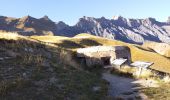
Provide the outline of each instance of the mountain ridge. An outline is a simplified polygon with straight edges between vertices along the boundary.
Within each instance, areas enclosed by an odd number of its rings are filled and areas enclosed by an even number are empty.
[[[57,23],[52,21],[48,16],[45,16],[41,18],[35,18],[28,15],[24,17],[20,18],[14,18],[10,17],[0,16],[0,29],[1,31],[5,31],[16,32],[22,35],[30,36],[33,35],[50,35],[67,36],[71,37],[81,33],[88,33],[94,35],[111,39],[120,40],[125,42],[138,44],[142,44],[146,41],[147,41],[161,42],[170,43],[170,26],[169,17],[167,21],[168,22],[160,22],[153,18],[139,19],[125,18],[121,16],[114,16],[113,19],[107,19],[104,17],[99,18],[89,17],[83,16],[85,17],[80,18],[78,22],[75,25],[71,26],[61,21]]]

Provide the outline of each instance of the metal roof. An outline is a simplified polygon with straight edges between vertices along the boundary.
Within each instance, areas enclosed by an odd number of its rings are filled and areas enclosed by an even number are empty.
[[[111,64],[115,65],[120,66],[126,62],[127,60],[128,59],[119,58],[121,59],[116,59],[112,61],[111,60]]]
[[[137,61],[133,63],[132,62],[131,66],[144,68],[147,68],[154,64],[153,62],[145,62],[141,61]]]

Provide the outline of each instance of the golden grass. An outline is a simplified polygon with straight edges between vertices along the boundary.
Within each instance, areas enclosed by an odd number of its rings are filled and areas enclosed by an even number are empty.
[[[10,39],[14,40],[18,40],[19,38],[24,37],[17,34],[18,33],[6,32],[0,32],[0,39],[5,39],[10,40]]]
[[[75,36],[76,37],[87,37],[85,36],[93,37],[93,35],[85,33],[82,33]],[[94,37],[96,37],[95,35]]]
[[[40,41],[54,43],[55,42],[56,43],[62,40],[69,39],[69,37],[57,36],[30,36],[30,38],[35,39]]]
[[[143,48],[144,47],[138,45],[134,45],[130,44],[115,40],[111,40],[100,37],[93,36],[88,34],[80,34],[72,38],[63,37],[53,36],[35,36],[30,38],[32,38],[40,40],[45,42],[46,41],[50,41],[52,43],[56,43],[56,45],[58,45],[64,43],[64,41],[72,41],[70,42],[75,44],[73,45],[69,44],[70,45],[59,45],[64,47],[62,48],[67,48],[69,46],[68,50],[69,49],[74,51],[78,48],[80,48],[84,47],[100,45],[113,46],[119,45],[128,46],[131,50],[132,61],[144,61],[151,62],[155,63],[151,66],[152,69],[159,70],[165,72],[170,73],[170,59],[164,57],[154,52],[147,50],[149,49]],[[88,38],[84,38],[84,36],[87,37],[88,35]],[[78,44],[79,45],[74,45],[76,44]],[[78,37],[80,38],[75,38]],[[76,48],[74,47],[77,46]]]
[[[159,53],[159,54],[169,58],[170,56],[170,45],[165,43],[149,42],[147,42],[143,44],[143,47],[150,49],[151,49],[156,52]]]
[[[142,92],[146,94],[149,98],[149,100],[170,100],[170,94],[169,87],[170,89],[170,84],[160,84],[160,87],[158,88],[145,88],[140,90],[140,92]]]
[[[0,65],[3,69],[2,77],[4,79],[0,83],[0,98],[5,99],[11,98],[9,100],[14,97],[18,100],[33,99],[46,99],[46,98],[58,100],[62,100],[66,98],[66,97],[71,98],[77,100],[81,99],[88,100],[99,100],[105,97],[107,93],[107,82],[101,79],[101,77],[96,70],[93,72],[88,72],[84,70],[80,69],[80,67],[76,65],[75,58],[74,60],[72,56],[73,52],[69,50],[65,50],[64,48],[53,47],[48,45],[44,45],[44,44],[34,39],[28,37],[24,37],[15,41],[16,40],[12,40],[21,36],[15,35],[11,35],[9,39],[13,39],[8,41],[6,36],[1,39],[1,46],[0,50],[3,49],[7,54],[7,50],[18,55],[8,60],[2,61]],[[52,77],[56,77],[57,81],[54,85],[49,82],[46,84],[46,80],[48,80]],[[39,87],[35,87],[35,85],[31,83],[40,81],[45,83],[43,86]],[[41,87],[45,87],[46,89],[42,91],[38,94],[34,93],[32,90],[38,90],[43,88]],[[96,92],[93,91],[93,86],[98,86],[102,88]],[[10,94],[14,92],[21,96],[11,96]],[[6,74],[13,77],[6,81]],[[55,37],[49,38],[50,36],[46,38],[50,40],[50,39],[54,38],[55,41],[60,40]],[[5,71],[12,67],[13,70],[7,72]],[[22,92],[26,90],[29,92]],[[40,96],[39,94],[46,94]],[[40,40],[45,37],[41,37]],[[63,45],[67,47],[69,45]],[[68,40],[67,38],[63,40]],[[62,85],[60,89],[60,84]],[[1,56],[5,57],[6,55]],[[15,73],[16,70],[16,75]]]

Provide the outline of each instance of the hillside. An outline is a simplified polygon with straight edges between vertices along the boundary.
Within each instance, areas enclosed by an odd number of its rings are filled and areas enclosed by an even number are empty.
[[[143,47],[139,45],[130,44],[119,41],[104,38],[91,35],[85,33],[77,35],[72,38],[60,36],[30,36],[28,37],[19,35],[15,33],[0,33],[0,74],[0,99],[4,100],[33,99],[40,100],[44,99],[53,100],[59,99],[84,100],[102,100],[107,98],[108,83],[101,78],[101,70],[96,67],[95,69],[87,70],[85,66],[80,64],[75,54],[76,49],[81,48],[92,46],[102,45],[111,46],[122,45],[127,46],[130,48],[132,56],[132,61],[144,61],[155,62],[151,67],[153,69],[165,72],[170,73],[170,60],[167,58],[158,54],[147,48]]]
[[[98,70],[94,70],[88,71],[89,70],[84,70],[82,66],[77,62],[73,52],[61,47],[57,47],[53,44],[50,44],[32,39],[28,37],[18,35],[15,33],[0,33],[0,100],[68,100],[66,99],[73,100],[102,100],[106,97],[107,91],[107,82],[102,80]],[[95,90],[96,87],[99,87],[99,89]]]
[[[170,25],[169,21],[165,22],[160,22],[153,18],[140,19],[126,18],[125,18],[121,16],[115,16],[111,19],[107,19],[103,17],[100,18],[88,17],[85,16],[79,19],[79,20],[75,25],[71,26],[68,25],[61,21],[57,22],[58,23],[54,22],[47,17],[49,16],[45,16],[41,18],[35,18],[30,16],[26,16],[21,18],[14,18],[10,17],[0,16],[0,30],[2,31],[13,32],[17,32],[23,35],[29,36],[34,35],[50,35],[63,36],[72,37],[78,34],[83,33],[88,33],[93,35],[107,38],[115,40],[118,40],[129,43],[142,44],[146,41],[150,41],[161,42],[170,43]]]
[[[170,45],[165,43],[149,42],[147,42],[143,44],[143,47],[147,48],[156,52],[159,54],[168,58],[170,57]]]
[[[59,47],[65,48],[70,50],[75,51],[76,49],[90,46],[103,45],[113,46],[116,45],[124,45],[130,47],[132,56],[132,61],[142,61],[151,62],[155,63],[150,67],[153,69],[165,72],[170,73],[170,59],[167,58],[147,48],[143,47],[139,45],[130,44],[119,41],[108,39],[103,38],[94,36],[87,34],[80,34],[72,38],[60,39],[47,36],[45,37],[49,39],[50,40],[54,40],[49,42],[53,43]],[[45,40],[41,38],[43,37],[35,36],[30,37],[36,39],[43,41]]]

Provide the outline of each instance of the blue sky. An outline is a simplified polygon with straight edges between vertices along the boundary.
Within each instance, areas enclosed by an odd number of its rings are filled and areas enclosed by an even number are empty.
[[[45,15],[48,15],[52,20],[56,22],[59,21],[63,21],[68,24],[73,25],[77,22],[80,17],[84,16],[97,17],[101,17],[103,16],[110,19],[115,15],[120,15],[124,17],[131,18],[142,18],[153,17],[160,21],[166,21],[168,16],[170,16],[170,0],[0,0],[0,15],[6,16],[17,17],[21,17],[27,15],[33,16],[34,17],[39,18]]]

